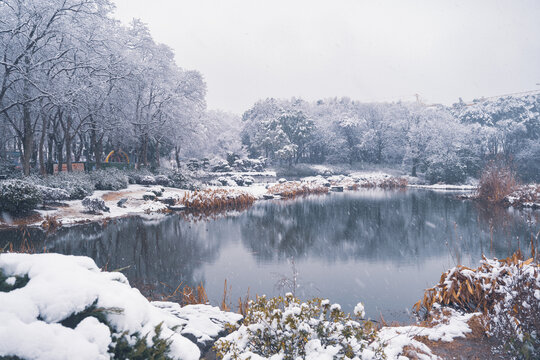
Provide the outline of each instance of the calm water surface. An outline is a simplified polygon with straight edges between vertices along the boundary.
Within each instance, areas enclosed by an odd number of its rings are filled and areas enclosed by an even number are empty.
[[[399,191],[364,190],[356,192],[340,193],[294,200],[260,202],[245,212],[205,221],[187,221],[179,215],[173,215],[157,220],[138,218],[121,219],[105,225],[91,224],[59,229],[57,233],[47,236],[39,230],[32,230],[29,237],[35,248],[47,247],[48,252],[91,256],[99,266],[106,266],[110,270],[130,266],[125,272],[132,284],[144,289],[152,288],[159,292],[166,292],[163,282],[174,288],[181,283],[192,285],[203,282],[213,305],[221,303],[225,278],[229,286],[230,301],[234,303],[249,290],[251,295],[258,294],[277,295],[292,290],[280,279],[292,280],[297,272],[296,295],[302,298],[322,297],[341,304],[344,310],[350,311],[359,300],[365,303],[368,317],[377,318],[382,314],[386,320],[408,321],[410,308],[423,294],[423,290],[438,282],[441,273],[457,263],[476,266],[482,254],[504,257],[519,247],[525,252],[529,249],[531,229],[537,229],[539,225],[530,219],[539,213],[504,209],[486,211],[473,202],[456,199],[456,194],[417,190]],[[21,231],[0,231],[0,247],[7,242],[21,243]]]

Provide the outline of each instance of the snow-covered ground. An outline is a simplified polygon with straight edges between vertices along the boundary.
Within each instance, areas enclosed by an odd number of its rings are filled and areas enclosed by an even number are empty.
[[[163,216],[168,208],[167,204],[154,200],[147,200],[143,199],[144,195],[149,193],[153,189],[160,186],[129,185],[127,189],[116,191],[95,191],[92,196],[103,199],[110,211],[99,214],[94,214],[88,213],[80,200],[65,201],[65,205],[51,210],[38,210],[43,217],[49,216],[53,216],[62,222],[63,225],[90,222],[136,215],[153,216]],[[254,184],[248,187],[231,187],[225,186],[219,188],[233,191],[246,193],[251,195],[258,199],[262,199],[267,192],[265,184]],[[177,189],[178,188],[161,187],[165,190],[159,198],[165,199],[171,198],[178,202],[189,190]],[[122,199],[126,199],[123,205],[119,207],[118,202]],[[41,225],[40,221],[30,225]]]
[[[217,308],[207,305],[187,306],[182,308],[177,304],[160,302],[151,303],[136,289],[130,286],[125,276],[118,272],[102,272],[90,258],[52,254],[0,254],[0,280],[4,282],[0,296],[0,356],[17,356],[24,359],[86,359],[93,360],[111,358],[111,349],[122,336],[132,345],[147,334],[146,342],[148,346],[152,345],[157,326],[161,325],[160,338],[170,341],[169,356],[175,359],[200,359],[201,351],[225,329],[225,324],[237,322],[241,319],[240,315],[221,311]]]

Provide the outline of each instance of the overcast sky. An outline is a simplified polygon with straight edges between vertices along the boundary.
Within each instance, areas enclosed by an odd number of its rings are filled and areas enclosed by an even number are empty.
[[[428,103],[453,103],[460,97],[467,101],[477,97],[540,89],[540,37],[540,1],[471,1],[432,0],[420,1],[302,0],[114,0],[117,5],[116,16],[125,22],[138,17],[148,24],[155,39],[175,49],[177,63],[183,68],[200,70],[208,86],[207,107],[242,113],[260,98],[297,96],[310,100],[338,96],[344,96],[365,101],[382,101],[413,100],[416,92]]]

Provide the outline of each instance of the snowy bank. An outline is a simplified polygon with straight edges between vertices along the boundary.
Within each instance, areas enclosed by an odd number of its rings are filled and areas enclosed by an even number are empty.
[[[126,347],[144,344],[151,349],[159,344],[165,355],[172,359],[199,359],[202,350],[224,330],[225,324],[240,321],[241,315],[222,312],[217,308],[205,305],[181,307],[171,303],[150,303],[138,290],[131,287],[123,274],[116,272],[102,272],[90,258],[49,254],[30,255],[26,254],[0,254],[0,339],[0,356],[17,356],[24,359],[110,359],[117,352],[127,353]]]

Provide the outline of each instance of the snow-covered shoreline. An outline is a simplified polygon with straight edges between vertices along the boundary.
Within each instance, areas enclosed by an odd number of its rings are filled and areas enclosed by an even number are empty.
[[[96,265],[93,260],[87,257],[69,256],[57,254],[0,254],[0,279],[8,285],[0,294],[0,356],[17,356],[23,359],[79,359],[84,360],[109,359],[113,348],[123,339],[132,345],[140,338],[150,347],[156,344],[155,336],[170,342],[169,356],[174,359],[199,359],[202,351],[225,330],[225,325],[239,321],[242,317],[237,314],[224,312],[210,305],[180,306],[174,303],[161,302],[151,303],[136,289],[130,286],[125,276],[118,272],[103,272]]]
[[[53,219],[63,226],[67,226],[92,222],[98,222],[132,216],[157,217],[163,217],[171,212],[171,202],[177,204],[186,196],[193,195],[194,191],[156,185],[147,185],[131,184],[124,189],[113,191],[95,190],[91,197],[103,200],[104,205],[110,211],[101,213],[90,213],[83,205],[81,200],[68,200],[54,206],[36,210],[37,216],[31,216],[14,221],[4,212],[0,218],[0,228],[16,227],[22,224],[31,227],[47,226],[44,222]],[[416,183],[416,178],[394,176],[383,172],[357,172],[347,175],[311,176],[302,178],[298,181],[288,181],[284,179],[275,179],[271,182],[261,183],[246,181],[252,178],[253,172],[244,173],[236,172],[229,176],[222,176],[216,180],[211,181],[205,188],[211,190],[224,190],[234,196],[245,194],[252,197],[255,201],[286,198],[272,192],[272,189],[278,189],[280,184],[284,183],[299,188],[308,186],[314,189],[306,193],[325,193],[314,188],[328,188],[329,192],[356,191],[362,188],[374,188],[393,189],[397,188],[446,192],[465,192],[461,199],[473,199],[472,191],[476,191],[477,186],[469,184],[458,185],[444,184],[425,185]],[[518,201],[520,197],[525,199],[524,190],[537,189],[537,184],[523,187],[508,197],[507,206],[533,208],[540,208],[540,204],[534,201]],[[172,212],[182,210],[182,205],[177,208],[173,208]],[[275,173],[267,171],[261,174],[270,175]],[[161,194],[155,197],[153,192]],[[245,180],[244,186],[239,185]]]
[[[177,202],[192,191],[170,187],[151,185],[139,185],[131,184],[125,189],[114,191],[108,191],[96,190],[91,197],[102,199],[109,212],[99,213],[89,213],[80,200],[73,200],[65,201],[52,207],[36,210],[40,217],[31,217],[15,222],[8,216],[0,217],[0,227],[6,228],[15,227],[21,224],[32,227],[40,227],[46,219],[53,218],[64,226],[93,222],[97,222],[132,216],[159,217],[166,216],[170,209],[167,203],[158,200],[167,200]],[[334,191],[353,191],[363,188],[400,188],[421,189],[435,191],[474,191],[477,187],[473,185],[452,185],[444,184],[424,185],[413,183],[408,183],[409,177],[398,177],[382,172],[355,172],[348,175],[313,176],[302,178],[298,181],[289,183],[298,183],[324,187]],[[222,189],[228,191],[232,194],[246,194],[253,197],[256,201],[281,198],[275,194],[270,194],[268,189],[288,180],[282,179],[276,180],[274,171],[260,172],[260,176],[274,176],[274,181],[265,183],[249,182],[242,187],[230,179],[249,178],[257,175],[259,173],[247,172],[236,172],[227,177],[220,173],[220,181],[214,181],[205,188],[210,189]],[[156,200],[151,197],[144,198],[157,188],[164,191]]]
[[[132,346],[143,341],[151,349],[163,346],[163,339],[169,343],[166,354],[169,358],[191,360],[198,359],[209,349],[215,341],[227,335],[242,319],[241,315],[207,305],[188,305],[183,307],[178,304],[169,302],[150,302],[136,289],[131,287],[124,275],[118,272],[101,271],[91,258],[53,254],[25,254],[5,253],[0,256],[0,356],[17,356],[23,359],[109,359],[119,350],[117,344],[123,341],[125,346]],[[376,359],[375,354],[382,350],[388,360],[400,360],[405,352],[415,349],[427,359],[439,359],[430,349],[417,339],[425,337],[432,341],[450,342],[471,332],[468,321],[477,314],[464,314],[450,310],[431,326],[386,326],[376,331],[377,335],[366,343],[364,349],[355,355],[354,359]],[[306,345],[308,359],[331,359],[338,349],[333,346],[322,345],[313,333],[313,345]],[[234,333],[226,338],[241,340],[243,327],[239,327],[240,333]],[[270,357],[270,359],[281,359],[283,354]],[[257,360],[266,358],[251,353]],[[335,304],[330,309],[340,309],[339,305]]]

